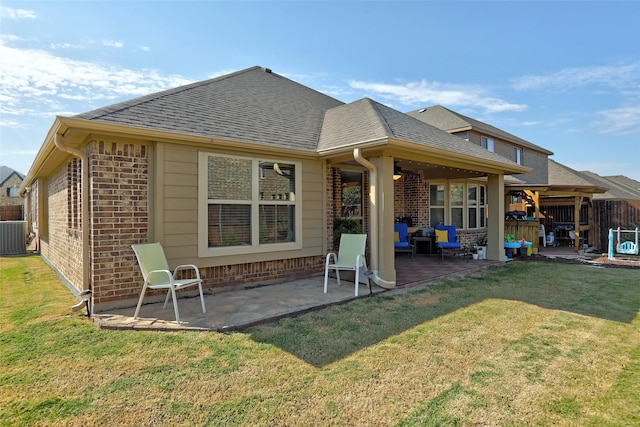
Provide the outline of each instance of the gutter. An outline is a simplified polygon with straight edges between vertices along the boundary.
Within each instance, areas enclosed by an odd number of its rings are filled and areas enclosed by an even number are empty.
[[[72,155],[81,159],[81,187],[82,209],[82,264],[83,268],[82,277],[82,290],[81,295],[86,291],[90,291],[89,258],[89,184],[88,157],[84,152],[64,144],[63,135],[56,133],[54,137],[55,146],[62,151]]]
[[[368,169],[370,174],[369,197],[370,212],[371,224],[370,228],[371,240],[371,264],[372,270],[365,273],[368,276],[379,286],[386,289],[392,289],[396,287],[396,282],[383,279],[379,276],[378,269],[379,262],[378,259],[378,212],[376,188],[377,176],[377,167],[361,155],[360,148],[355,148],[353,152],[354,158],[358,163]]]

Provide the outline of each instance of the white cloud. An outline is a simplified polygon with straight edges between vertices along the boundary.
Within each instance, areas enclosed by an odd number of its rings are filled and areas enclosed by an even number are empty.
[[[524,121],[519,124],[522,126],[540,126],[544,125],[544,122],[540,121]]]
[[[93,105],[100,104],[101,100],[109,101],[148,94],[186,84],[192,81],[180,76],[165,76],[154,70],[136,70],[65,58],[42,50],[13,48],[4,42],[11,39],[2,37],[0,41],[0,94],[3,115],[47,115],[55,111],[74,109],[71,103],[79,101],[89,101]],[[86,104],[81,106],[82,112],[91,109]],[[10,126],[14,121],[7,120],[3,125]]]
[[[595,125],[599,128],[601,133],[607,134],[626,135],[633,135],[640,134],[640,106],[628,106],[597,112],[604,119],[595,123]]]
[[[475,86],[454,85],[423,81],[417,82],[410,82],[403,84],[397,84],[375,83],[359,81],[348,82],[350,87],[372,93],[374,98],[378,96],[412,106],[422,106],[432,104],[439,104],[448,106],[479,107],[490,113],[509,111],[522,111],[526,109],[526,105],[520,104],[514,104],[493,96],[485,89]]]
[[[102,43],[105,46],[110,47],[121,48],[125,45],[121,42],[110,40],[103,40]]]
[[[575,67],[563,69],[557,72],[544,75],[531,75],[522,77],[514,81],[513,87],[518,90],[541,90],[549,88],[555,90],[566,90],[579,87],[588,87],[592,93],[600,96],[604,99],[615,97],[615,102],[619,103],[619,107],[606,109],[599,111],[593,111],[591,118],[591,128],[596,129],[599,133],[623,136],[640,134],[640,63],[632,63],[624,65],[612,66]],[[582,132],[586,129],[566,129],[569,132]],[[600,119],[595,119],[594,115]]]
[[[58,49],[73,49],[82,48],[82,46],[81,45],[66,43],[50,43],[50,48],[55,50]]]
[[[9,119],[3,115],[0,119],[0,127],[14,128],[19,129],[24,128],[27,126],[25,124],[17,120]]]
[[[19,9],[11,8],[3,6],[0,6],[0,17],[4,18],[15,19],[35,19],[36,17],[35,12],[29,10],[23,9]]]
[[[521,77],[513,81],[513,87],[518,90],[531,90],[552,87],[568,88],[572,87],[598,84],[613,87],[619,87],[623,88],[630,82],[636,82],[640,81],[640,63],[634,63],[620,66],[609,66],[577,67],[567,68],[554,73],[543,75],[530,75]]]

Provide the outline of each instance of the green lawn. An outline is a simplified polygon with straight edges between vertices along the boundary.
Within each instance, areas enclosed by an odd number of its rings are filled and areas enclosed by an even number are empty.
[[[70,306],[76,302],[45,263],[37,256],[0,258],[0,426],[37,425],[215,425],[466,426],[486,425],[497,426],[628,426],[640,424],[640,270],[602,268],[539,262],[516,262],[473,276],[398,295],[378,296],[235,333],[114,331],[97,329],[81,312],[71,313]]]

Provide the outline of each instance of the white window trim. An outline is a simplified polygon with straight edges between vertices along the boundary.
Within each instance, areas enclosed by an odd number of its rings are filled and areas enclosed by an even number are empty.
[[[521,148],[517,147],[515,147],[515,162],[520,165],[523,165],[523,151]]]
[[[251,157],[231,155],[212,152],[200,152],[198,167],[198,256],[202,258],[220,256],[239,255],[283,251],[298,250],[302,248],[302,162],[281,158]],[[225,157],[248,160],[252,161],[252,174],[251,227],[252,245],[238,246],[228,246],[212,248],[208,246],[208,163],[207,158],[211,156]],[[295,242],[258,244],[259,234],[259,185],[260,175],[258,171],[260,162],[272,162],[289,163],[295,165],[295,186],[296,190],[295,201],[269,201],[269,204],[290,205],[295,205]],[[219,201],[226,203],[243,203],[236,201]]]
[[[450,196],[450,185],[464,185],[463,203],[462,206],[454,206],[457,208],[463,208],[463,227],[459,230],[471,230],[473,231],[486,229],[487,225],[485,220],[485,226],[481,227],[480,225],[482,221],[480,217],[482,212],[486,213],[486,200],[488,192],[487,185],[483,182],[447,180],[449,181],[433,181],[429,182],[429,185],[436,185],[441,184],[445,185],[445,206],[435,205],[429,205],[429,210],[433,207],[439,208],[444,207],[445,217],[445,225],[450,225],[452,221],[451,209],[454,208],[451,203]],[[470,186],[475,186],[477,189],[477,200],[476,211],[478,228],[469,228],[468,217],[469,208],[468,199],[468,190]],[[480,205],[481,201],[480,199],[481,187],[484,187],[485,199],[485,206]]]
[[[437,181],[430,181],[429,184],[428,191],[430,192],[430,188],[433,184],[435,186],[440,185],[444,185],[444,204],[440,205],[431,203],[431,198],[429,201],[429,222],[432,223],[431,212],[431,208],[443,209],[444,215],[444,223],[446,224],[450,223],[450,214],[448,210],[450,205],[449,200],[449,181],[444,181],[439,180]]]
[[[466,182],[452,181],[448,183],[447,192],[449,193],[448,204],[448,224],[453,224],[453,211],[454,209],[462,211],[462,227],[456,227],[459,229],[465,229],[467,224],[467,220],[466,216],[467,212],[467,187]],[[453,205],[451,198],[451,186],[462,186],[462,199],[461,204],[457,205]]]

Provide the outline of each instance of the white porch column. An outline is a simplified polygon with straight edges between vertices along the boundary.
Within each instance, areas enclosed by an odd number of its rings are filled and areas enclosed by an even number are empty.
[[[392,157],[378,157],[369,159],[376,167],[378,171],[377,178],[375,185],[377,206],[372,206],[372,209],[377,209],[378,219],[378,268],[379,276],[386,281],[395,282],[396,279],[394,240],[394,188],[393,177],[394,165]]]
[[[505,213],[504,190],[504,175],[489,175],[487,191],[488,195],[488,217],[487,224],[488,250],[487,259],[494,260],[504,261],[505,256],[504,243],[504,221]]]

